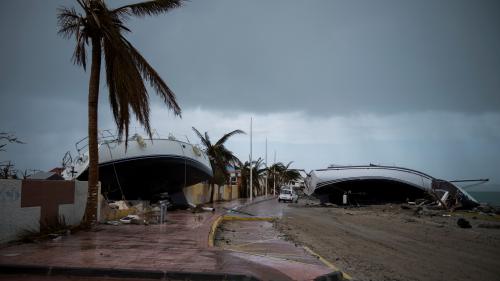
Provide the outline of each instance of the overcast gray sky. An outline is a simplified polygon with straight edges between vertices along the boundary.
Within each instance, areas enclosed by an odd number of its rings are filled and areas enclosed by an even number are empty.
[[[215,140],[225,132],[238,128],[248,131],[250,115],[254,117],[255,157],[264,156],[264,143],[267,136],[270,163],[275,149],[280,162],[294,161],[294,167],[308,170],[325,167],[329,164],[394,164],[416,169],[447,179],[487,177],[500,183],[500,2],[495,0],[464,1],[460,0],[300,1],[284,0],[280,1],[192,0],[181,8],[159,17],[129,20],[132,31],[127,37],[144,55],[173,89],[183,110],[183,119],[174,118],[156,98],[152,98],[152,123],[162,136],[171,134],[196,142],[190,126],[209,133]],[[88,74],[70,62],[75,41],[64,39],[57,35],[56,7],[74,5],[73,1],[22,1],[2,1],[0,24],[2,39],[0,43],[0,131],[13,132],[25,141],[25,145],[8,145],[8,152],[0,152],[0,160],[13,160],[19,168],[49,169],[58,165],[65,151],[86,134],[86,105]],[[101,93],[100,128],[114,128],[103,84]],[[248,136],[238,136],[228,143],[241,159],[249,159]],[[123,1],[109,1],[111,7]]]

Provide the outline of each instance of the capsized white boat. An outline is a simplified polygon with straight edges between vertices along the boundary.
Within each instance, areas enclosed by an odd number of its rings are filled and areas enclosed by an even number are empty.
[[[350,166],[333,166],[327,169],[320,169],[311,171],[305,180],[305,193],[309,195],[315,195],[320,198],[322,202],[342,203],[344,193],[348,195],[358,202],[402,202],[422,198],[430,192],[433,192],[441,198],[445,200],[456,200],[456,202],[449,202],[454,204],[458,202],[465,207],[478,206],[479,202],[464,190],[448,181],[437,179],[429,175],[419,171],[401,167],[372,165]]]
[[[208,180],[212,175],[212,170],[208,156],[197,146],[170,137],[166,139],[159,138],[147,139],[135,135],[129,139],[127,149],[124,141],[120,141],[110,133],[105,134],[101,133],[98,143],[99,147],[99,179],[101,183],[101,192],[109,199],[150,200],[159,194],[167,192],[180,204],[187,204],[181,188]],[[67,153],[63,161],[66,165],[62,176],[66,179],[87,180],[89,160],[87,137],[75,144],[78,154],[76,158],[72,159],[71,154]]]

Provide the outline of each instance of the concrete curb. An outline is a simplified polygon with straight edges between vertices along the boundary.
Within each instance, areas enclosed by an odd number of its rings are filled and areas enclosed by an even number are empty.
[[[108,268],[92,268],[70,267],[44,266],[11,265],[0,265],[0,275],[32,275],[55,276],[73,276],[96,277],[131,278],[135,278],[165,280],[173,279],[190,280],[230,280],[253,281],[258,281],[259,279],[249,275],[222,273],[190,272],[180,272],[156,270],[124,269]]]
[[[224,218],[224,215],[220,215],[212,224],[209,232],[208,239],[208,246],[210,247],[214,247],[214,242],[215,236],[217,229]]]
[[[352,280],[352,277],[346,273],[343,272],[338,268],[320,255],[313,251],[313,250],[306,246],[303,246],[303,247],[307,252],[316,257],[324,264],[328,267],[334,271],[334,273],[339,273],[341,278],[343,279],[317,279],[323,277],[319,277],[314,280]]]

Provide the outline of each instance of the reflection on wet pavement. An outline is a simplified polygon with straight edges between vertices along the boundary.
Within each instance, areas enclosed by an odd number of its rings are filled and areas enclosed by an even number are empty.
[[[226,212],[222,207],[229,208],[236,206],[242,202],[237,201],[224,204],[216,204],[217,212],[192,213],[188,211],[177,211],[168,213],[168,222],[163,225],[101,225],[90,231],[82,231],[55,241],[7,246],[0,249],[0,265],[49,266],[118,269],[163,270],[161,271],[227,273],[252,275],[262,280],[287,280],[296,279],[291,277],[300,275],[290,275],[294,268],[301,268],[296,261],[268,256],[261,256],[256,252],[250,252],[246,253],[232,249],[208,248],[208,236],[212,223],[222,214]],[[262,227],[264,238],[274,234],[270,232],[273,228],[265,224]],[[280,247],[289,247],[281,240],[277,238],[274,242],[276,251],[280,251]],[[271,212],[255,205],[249,210],[262,210],[258,212]],[[317,272],[325,272],[325,268],[317,267]],[[248,248],[242,247],[242,249],[247,252]]]
[[[232,220],[224,221],[220,226],[216,234],[215,241],[216,246],[225,250],[233,251],[235,255],[250,261],[271,266],[278,269],[294,279],[313,279],[320,275],[326,274],[332,271],[328,268],[315,257],[311,255],[301,246],[287,240],[275,229],[273,221],[263,221],[245,220],[253,217],[240,213],[241,220]],[[284,203],[279,203],[274,199],[243,207],[242,211],[252,214],[256,217],[268,217],[278,218],[282,216],[283,210],[288,205]],[[232,213],[233,216],[238,213]]]

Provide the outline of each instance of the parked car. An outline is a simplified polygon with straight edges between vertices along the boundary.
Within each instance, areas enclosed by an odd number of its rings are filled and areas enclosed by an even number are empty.
[[[291,188],[282,188],[278,197],[278,202],[293,202],[297,203],[298,201],[298,194]]]

